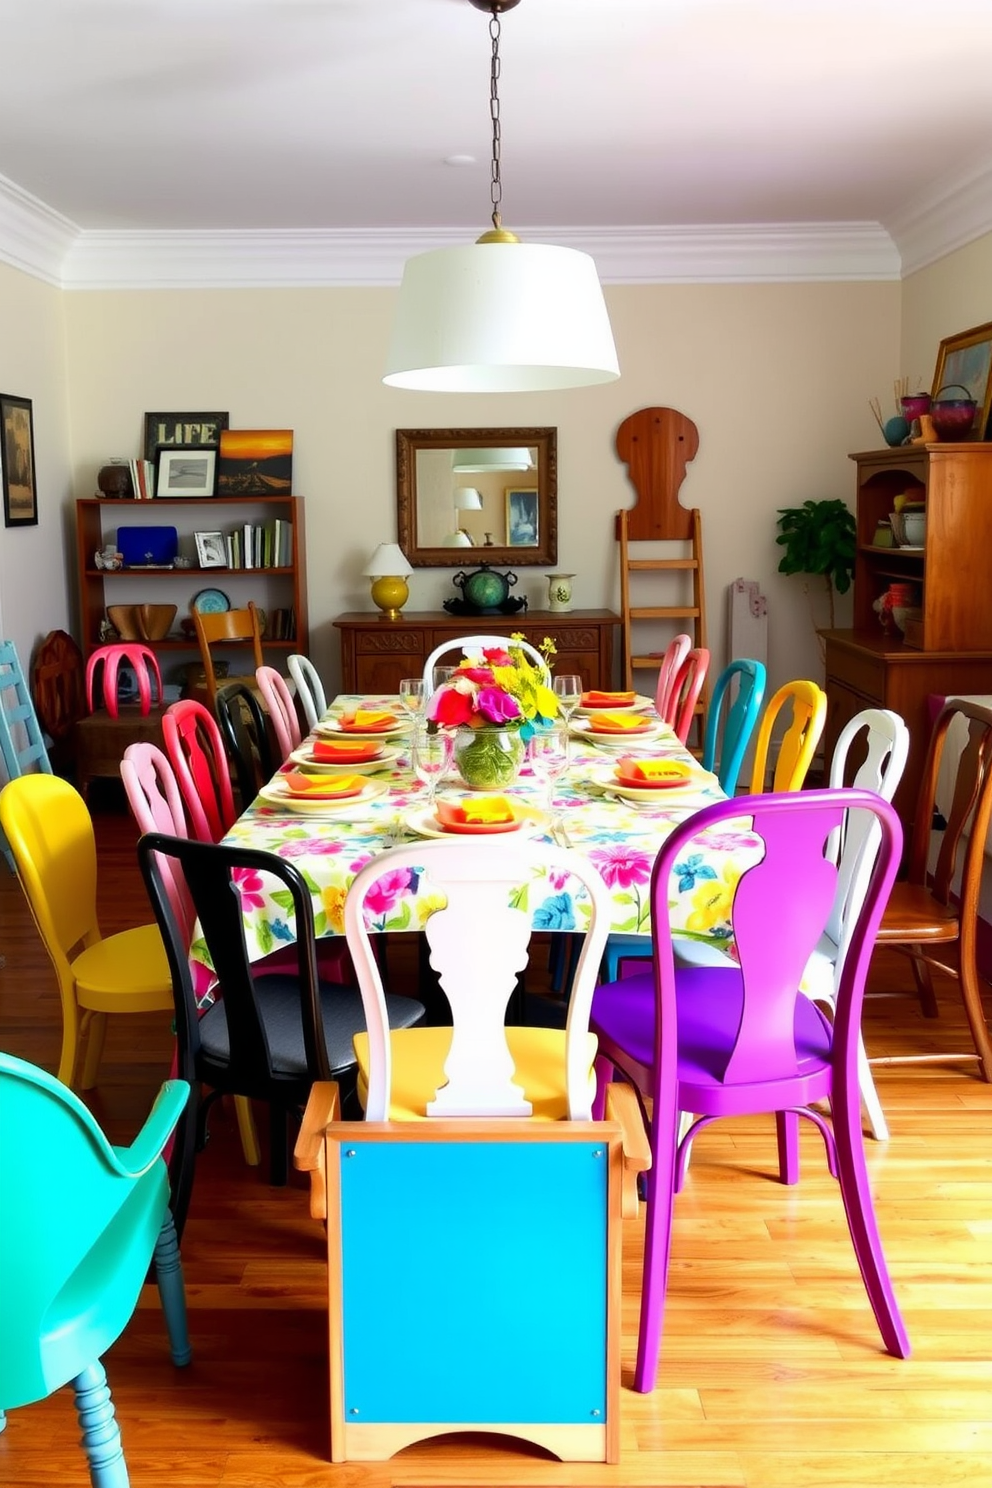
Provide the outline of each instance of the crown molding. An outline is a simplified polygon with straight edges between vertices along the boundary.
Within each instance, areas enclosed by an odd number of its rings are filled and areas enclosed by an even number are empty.
[[[7,179],[0,175],[0,260],[56,287],[64,287],[63,268],[72,245],[80,233],[77,225]]]
[[[900,250],[903,277],[919,270],[992,231],[992,168],[984,168],[969,175],[960,177],[945,186],[921,195],[908,208],[892,217],[885,225]]]

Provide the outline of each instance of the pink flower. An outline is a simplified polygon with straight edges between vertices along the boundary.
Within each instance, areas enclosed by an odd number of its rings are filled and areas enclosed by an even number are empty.
[[[477,711],[492,723],[519,720],[522,716],[518,701],[500,688],[493,686],[485,686],[480,689],[476,702]]]
[[[398,869],[386,874],[373,885],[366,896],[365,905],[366,913],[378,916],[386,915],[409,890],[411,881],[411,873],[409,869]]]
[[[459,669],[457,676],[465,678],[475,683],[486,685],[492,685],[494,681],[491,669],[479,667],[464,667]]]
[[[263,909],[265,903],[262,880],[260,874],[255,869],[243,869],[233,868],[232,873],[232,879],[239,891],[245,910]]]
[[[483,656],[485,660],[490,666],[506,667],[514,665],[513,659],[506,649],[493,648],[483,650]]]
[[[632,884],[649,882],[652,866],[652,858],[646,853],[621,844],[615,844],[590,851],[589,856],[597,868],[606,885],[611,889],[616,887],[629,888]]]
[[[324,838],[313,838],[309,839],[295,839],[280,845],[279,855],[290,859],[310,855],[331,855],[341,852],[342,848],[340,843]]]
[[[446,686],[439,689],[431,699],[428,716],[430,720],[444,726],[457,726],[466,724],[470,721],[473,711],[473,698],[451,687]]]

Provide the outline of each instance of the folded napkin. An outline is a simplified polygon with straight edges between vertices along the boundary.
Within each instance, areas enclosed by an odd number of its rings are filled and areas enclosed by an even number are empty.
[[[444,825],[475,825],[486,826],[511,823],[516,819],[512,803],[500,796],[494,796],[462,801],[457,803],[438,801],[436,805],[438,820]]]
[[[356,740],[329,741],[318,739],[312,742],[311,751],[314,762],[325,763],[345,762],[362,763],[378,758],[383,752],[381,744]]]
[[[692,769],[686,762],[673,759],[636,759],[623,756],[616,764],[616,775],[623,781],[634,782],[648,786],[668,786],[685,784],[691,777]]]
[[[590,727],[593,732],[629,732],[642,731],[649,726],[647,722],[640,714],[626,713],[604,713],[594,713],[590,718]]]
[[[587,708],[595,709],[615,707],[619,706],[626,707],[635,703],[637,694],[633,691],[620,691],[614,692],[593,690],[582,694],[580,706]]]
[[[340,725],[343,730],[366,731],[373,731],[380,732],[396,726],[398,722],[396,715],[388,711],[363,709],[359,708],[352,714],[343,714],[340,720]]]
[[[296,771],[281,776],[290,795],[321,799],[338,799],[357,794],[368,785],[368,781],[361,775],[346,775],[329,778],[325,776],[312,776]]]

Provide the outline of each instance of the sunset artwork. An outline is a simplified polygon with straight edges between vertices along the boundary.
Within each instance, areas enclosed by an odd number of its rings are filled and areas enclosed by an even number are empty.
[[[221,496],[292,494],[292,478],[293,430],[221,430],[216,493]]]

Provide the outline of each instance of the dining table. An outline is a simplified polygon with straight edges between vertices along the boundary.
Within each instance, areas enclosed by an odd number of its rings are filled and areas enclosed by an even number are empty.
[[[516,781],[499,793],[526,811],[528,835],[581,854],[595,865],[609,891],[612,908],[611,931],[650,939],[650,877],[661,843],[676,824],[723,794],[716,776],[704,769],[645,701],[642,714],[653,726],[651,736],[595,742],[589,737],[589,719],[576,716],[570,721],[570,763],[553,787],[550,812],[545,784],[524,764]],[[427,788],[414,776],[408,739],[410,723],[396,695],[340,695],[332,701],[322,726],[334,731],[336,720],[359,709],[393,713],[401,722],[379,767],[365,778],[378,784],[374,798],[329,804],[308,801],[302,809],[279,798],[279,773],[231,827],[223,840],[292,860],[311,889],[317,937],[344,934],[344,904],[352,881],[367,861],[401,843],[445,835],[427,805]],[[669,916],[674,936],[729,947],[730,909],[737,880],[763,850],[745,815],[740,822],[697,838],[677,864],[669,886]],[[405,868],[381,879],[365,904],[369,931],[389,934],[420,931],[438,905],[423,877]],[[261,873],[243,871],[237,875],[249,956],[257,960],[295,937],[276,884]],[[533,880],[527,894],[533,929],[557,934],[583,930],[589,906],[579,881],[555,870]],[[620,793],[615,771],[619,757],[680,760],[689,772],[684,786],[644,791],[635,799]],[[438,786],[438,798],[460,801],[473,794],[451,770]],[[210,967],[205,944],[194,934],[190,959]],[[297,758],[306,759],[313,735],[304,741]],[[298,766],[291,758],[281,773]]]

